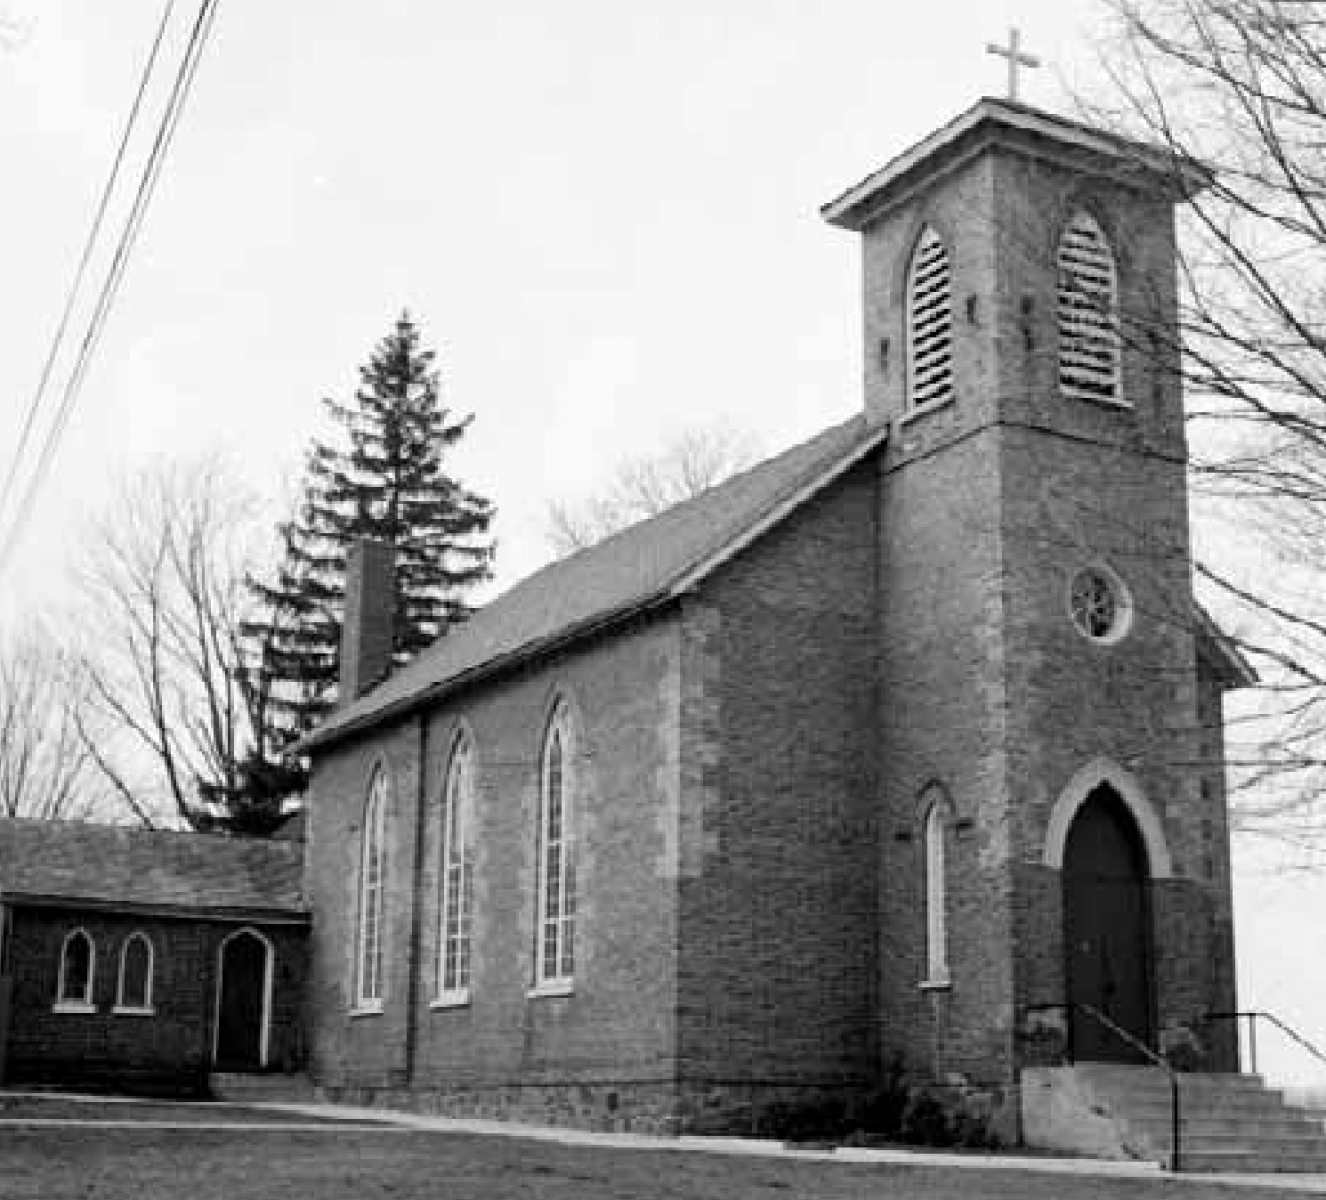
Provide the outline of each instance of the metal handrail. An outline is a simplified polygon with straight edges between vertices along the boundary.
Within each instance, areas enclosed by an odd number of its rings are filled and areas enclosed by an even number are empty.
[[[1180,1172],[1181,1154],[1181,1100],[1178,1071],[1159,1054],[1093,1006],[1082,1001],[1034,1004],[1025,1007],[1024,1012],[1051,1010],[1073,1011],[1085,1013],[1104,1028],[1118,1037],[1126,1044],[1143,1055],[1147,1060],[1164,1070],[1169,1080],[1171,1093],[1171,1148],[1169,1170],[1175,1173]],[[1076,1061],[1070,1053],[1069,1062]]]
[[[1256,1020],[1261,1019],[1269,1022],[1321,1062],[1326,1065],[1326,1053],[1319,1048],[1273,1013],[1263,1010],[1246,1010],[1246,1011],[1206,1013],[1203,1019],[1209,1021],[1247,1019],[1249,1032],[1249,1063],[1252,1074],[1257,1074],[1257,1051]]]

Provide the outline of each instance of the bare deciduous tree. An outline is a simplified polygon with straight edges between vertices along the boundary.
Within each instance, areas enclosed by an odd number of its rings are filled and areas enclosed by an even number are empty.
[[[754,464],[760,456],[759,447],[749,435],[722,424],[683,432],[664,444],[657,452],[626,459],[617,466],[599,493],[588,497],[555,501],[548,505],[547,537],[556,555],[563,556],[585,548],[626,527],[700,493]]]
[[[1183,209],[1180,244],[1180,314],[1177,334],[1136,314],[1121,314],[1123,337],[1150,351],[1155,363],[1184,372],[1188,396],[1195,493],[1207,518],[1204,552],[1195,566],[1197,580],[1264,678],[1261,697],[1238,720],[1231,752],[1245,785],[1239,815],[1244,826],[1292,836],[1319,828],[1325,814],[1318,799],[1326,773],[1326,603],[1320,583],[1326,560],[1326,199],[1326,15],[1320,4],[1255,0],[1105,0],[1115,19],[1103,65],[1111,85],[1112,105],[1089,104],[1092,119],[1169,150],[1177,172],[1196,162],[1210,169],[1209,184]]]
[[[98,782],[80,731],[84,698],[77,668],[70,655],[36,628],[9,637],[0,648],[0,816],[42,819],[75,819],[91,815],[98,808]]]
[[[200,828],[241,827],[252,833],[276,822],[280,798],[264,792],[255,811],[241,811],[253,797],[255,774],[281,775],[282,768],[264,757],[268,697],[260,679],[246,669],[246,648],[240,630],[254,603],[244,583],[260,539],[261,505],[220,459],[158,464],[122,485],[114,507],[91,524],[78,580],[87,634],[82,657],[90,698],[105,734],[88,745],[98,766],[122,799],[162,818]]]

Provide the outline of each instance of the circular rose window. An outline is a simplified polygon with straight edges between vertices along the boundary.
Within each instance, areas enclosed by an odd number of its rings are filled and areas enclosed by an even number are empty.
[[[1070,595],[1070,605],[1072,618],[1079,632],[1090,640],[1110,645],[1125,636],[1131,621],[1132,607],[1131,599],[1121,580],[1112,571],[1100,566],[1093,566],[1079,572],[1073,579]]]

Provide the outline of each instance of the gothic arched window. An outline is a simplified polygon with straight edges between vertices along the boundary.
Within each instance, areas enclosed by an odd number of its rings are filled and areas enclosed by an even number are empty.
[[[117,988],[116,1009],[121,1011],[146,1012],[152,1009],[152,996],[154,953],[151,942],[145,934],[138,932],[131,935],[124,943],[121,950]]]
[[[951,276],[948,251],[934,228],[926,227],[918,238],[908,271],[906,296],[907,378],[908,405],[915,409],[943,403],[953,396]]]
[[[950,981],[947,939],[946,903],[945,814],[942,802],[936,801],[931,803],[925,819],[924,832],[925,865],[926,963],[926,984],[945,985]]]
[[[1059,378],[1061,391],[1068,396],[1118,403],[1122,400],[1119,373],[1118,305],[1116,267],[1113,254],[1101,227],[1089,213],[1079,210],[1066,226],[1060,239],[1057,256],[1058,276],[1057,316],[1059,340]]]
[[[462,733],[455,740],[444,784],[441,811],[439,884],[440,888],[438,1001],[457,1002],[467,999],[470,979],[472,903],[472,836],[474,797],[472,754],[469,739]]]
[[[67,935],[62,945],[58,977],[56,1006],[81,1011],[90,1009],[93,1004],[93,986],[95,970],[95,947],[91,938],[83,929],[76,929]]]
[[[355,953],[355,1008],[378,1011],[381,1007],[384,989],[384,941],[387,852],[386,842],[389,787],[386,771],[379,767],[372,776],[365,806],[361,842]]]
[[[547,728],[541,758],[539,850],[538,926],[535,977],[536,987],[568,988],[573,980],[576,902],[575,837],[576,779],[574,745],[569,716],[564,706],[558,706]]]

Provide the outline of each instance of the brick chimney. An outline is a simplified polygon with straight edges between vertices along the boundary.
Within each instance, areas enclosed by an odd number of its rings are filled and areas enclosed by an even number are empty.
[[[345,604],[341,636],[338,703],[344,705],[352,702],[387,675],[391,662],[395,598],[394,549],[388,542],[362,537],[352,547],[347,555]]]

